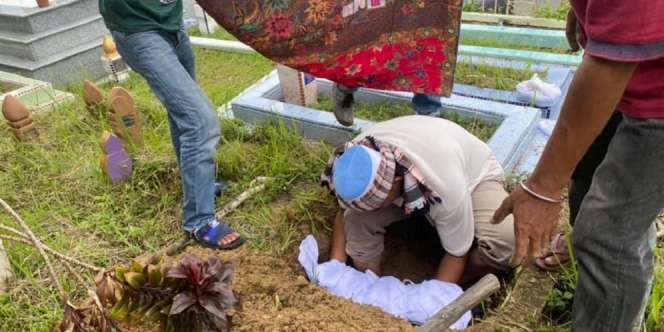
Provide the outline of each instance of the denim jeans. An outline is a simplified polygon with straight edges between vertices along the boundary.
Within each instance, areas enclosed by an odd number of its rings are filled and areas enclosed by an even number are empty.
[[[604,158],[595,172],[590,188],[581,205],[573,231],[573,243],[578,263],[579,278],[573,308],[573,331],[597,331],[624,332],[636,330],[642,321],[646,302],[651,288],[654,262],[653,251],[655,244],[654,221],[664,206],[664,148],[664,119],[636,119],[623,116]]]
[[[431,115],[438,112],[442,111],[442,107],[441,98],[438,96],[427,95],[421,94],[415,94],[412,99],[412,103],[416,113],[420,115]]]
[[[151,31],[128,34],[112,31],[119,52],[131,68],[145,78],[152,90],[167,110],[172,142],[180,170],[183,192],[183,230],[190,232],[206,224],[215,218],[215,159],[216,147],[220,138],[220,129],[219,120],[212,104],[196,82],[194,56],[188,36],[184,31],[173,33],[158,31]]]
[[[573,227],[581,205],[590,188],[595,172],[607,154],[608,148],[622,120],[622,113],[616,111],[600,134],[594,141],[577,165],[572,175],[568,192],[568,199],[570,212],[569,217],[570,225]]]

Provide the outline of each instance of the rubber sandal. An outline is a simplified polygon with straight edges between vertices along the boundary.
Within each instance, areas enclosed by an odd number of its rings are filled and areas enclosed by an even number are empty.
[[[570,262],[571,258],[568,251],[566,238],[562,233],[558,233],[554,238],[551,244],[552,250],[548,253],[535,259],[535,264],[541,269],[547,271],[554,271],[560,269],[564,265]],[[549,262],[554,259],[553,263]]]
[[[219,241],[225,237],[236,232],[228,225],[214,221],[209,224],[199,229],[195,230],[192,234],[199,244],[210,249],[223,250],[232,250],[237,248],[244,244],[245,240],[241,235],[234,241],[225,245],[219,245]]]

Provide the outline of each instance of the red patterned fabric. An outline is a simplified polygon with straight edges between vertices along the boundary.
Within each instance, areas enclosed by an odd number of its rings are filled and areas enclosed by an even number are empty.
[[[220,24],[239,39],[270,59],[296,69],[352,87],[363,87],[449,96],[452,90],[460,24],[461,0],[198,0],[199,4]]]

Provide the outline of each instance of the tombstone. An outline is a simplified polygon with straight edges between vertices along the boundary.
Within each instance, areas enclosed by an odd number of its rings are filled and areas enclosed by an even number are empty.
[[[9,125],[12,132],[18,140],[24,142],[32,140],[36,138],[37,134],[30,110],[15,97],[11,95],[7,95],[4,99],[2,107],[2,112]]]
[[[114,185],[120,184],[126,181],[131,177],[133,170],[133,162],[129,155],[124,147],[123,142],[116,136],[108,132],[103,132],[101,139],[101,147],[104,154],[101,156],[100,165],[104,174],[107,176]]]
[[[103,103],[104,97],[102,91],[93,83],[85,79],[83,86],[83,99],[86,105],[87,110],[92,113],[97,107]]]
[[[317,103],[317,85],[314,77],[308,74],[303,73],[291,68],[281,65],[277,65],[277,70],[285,102],[291,104],[302,106],[308,106]]]
[[[134,99],[126,89],[119,87],[115,87],[110,91],[108,99],[108,119],[115,135],[121,138],[124,142],[142,146],[143,142],[141,131],[142,124],[142,120],[134,102]]]
[[[62,87],[85,78],[98,79],[106,76],[99,56],[103,35],[108,33],[102,18],[99,13],[98,0],[65,0],[51,1],[48,7],[40,8],[36,0],[2,0],[0,4],[0,70],[39,80],[53,83],[58,87]]]

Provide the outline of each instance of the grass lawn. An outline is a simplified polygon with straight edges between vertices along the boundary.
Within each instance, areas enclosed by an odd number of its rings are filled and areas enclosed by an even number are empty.
[[[7,126],[0,126],[0,196],[19,212],[44,242],[55,249],[100,266],[111,266],[160,247],[180,236],[180,185],[168,129],[166,113],[143,80],[135,74],[123,85],[131,91],[145,120],[144,130],[145,148],[134,153],[135,171],[132,181],[122,186],[112,186],[102,175],[99,165],[100,156],[99,139],[103,130],[110,130],[106,121],[88,114],[81,99],[48,113],[33,116],[41,137],[33,144],[16,144]],[[275,177],[271,192],[261,198],[268,201],[278,195],[286,183],[315,178],[317,165],[327,153],[327,147],[307,143],[294,134],[283,129],[267,128],[251,136],[235,123],[225,125],[224,144],[219,148],[221,176],[235,182],[234,193],[241,190],[255,176],[263,175]],[[40,256],[33,249],[5,242],[16,277],[9,294],[0,296],[0,331],[50,331],[53,323],[62,316],[57,293],[49,281]],[[259,56],[230,54],[196,49],[198,57],[198,74],[203,88],[217,106],[225,103],[272,69],[272,64]],[[270,233],[266,220],[256,218],[255,223],[244,223],[242,229],[251,239],[255,237],[262,239],[251,243],[267,243],[287,232]],[[0,216],[0,223],[16,227],[4,211]],[[72,291],[73,283],[63,279],[66,288]],[[320,201],[319,195],[309,195]]]
[[[482,64],[464,63],[457,63],[455,74],[455,83],[465,84],[483,88],[487,88],[512,91],[516,89],[516,85],[522,81],[529,80],[535,72],[528,68],[522,70],[520,69],[504,68]],[[547,72],[539,74],[541,79],[546,80]]]
[[[11,84],[4,82],[0,82],[0,94],[3,94],[9,92],[18,88],[19,86],[12,84]]]
[[[563,54],[578,54],[581,52],[573,52],[567,48],[554,48],[535,46],[529,45],[513,44],[499,41],[491,39],[482,39],[464,38],[462,37],[460,42],[463,45],[480,46],[484,47],[499,48],[519,50],[530,51],[543,52]]]

